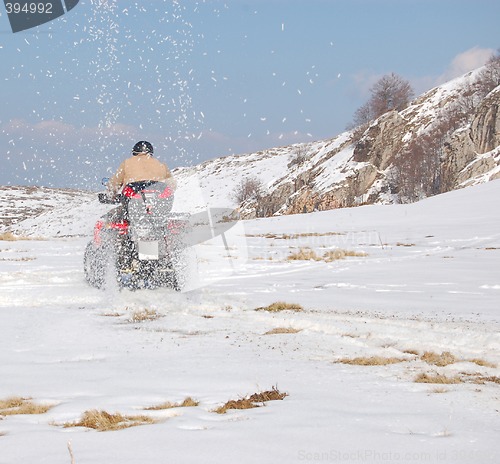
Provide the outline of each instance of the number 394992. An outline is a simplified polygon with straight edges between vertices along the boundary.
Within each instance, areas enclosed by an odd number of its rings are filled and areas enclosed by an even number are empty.
[[[53,4],[50,2],[33,2],[29,3],[6,3],[5,6],[8,14],[51,14],[52,12]]]

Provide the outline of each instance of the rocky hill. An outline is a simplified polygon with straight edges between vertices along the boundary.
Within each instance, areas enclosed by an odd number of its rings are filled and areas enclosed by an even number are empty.
[[[208,208],[231,208],[243,218],[301,213],[370,204],[410,203],[434,195],[500,178],[500,85],[484,91],[481,85],[482,68],[428,91],[417,98],[405,110],[385,113],[367,126],[343,133],[332,139],[269,149],[255,153],[217,158],[192,167],[173,170],[178,182],[174,211],[197,212]],[[91,232],[93,221],[109,207],[98,204],[93,193],[38,187],[2,187],[0,191],[0,229],[27,234],[75,235]],[[95,215],[87,220],[88,226],[84,232],[77,226],[54,231],[53,216],[67,215],[68,223],[78,223],[72,220],[84,203],[92,202]],[[242,203],[237,201],[234,194],[248,178],[256,180],[264,187],[257,198],[251,197]]]
[[[500,177],[500,86],[481,94],[480,81],[483,69],[479,69],[431,90],[417,98],[405,110],[386,113],[374,121],[367,127],[344,133],[332,139],[271,149],[255,153],[214,159],[194,167],[177,169],[175,173],[181,186],[195,185],[209,205],[238,207],[231,193],[246,178],[258,179],[264,185],[264,192],[256,199],[251,199],[240,205],[239,211],[243,217],[260,217],[278,214],[290,214],[369,204],[407,203],[451,190],[489,181]]]

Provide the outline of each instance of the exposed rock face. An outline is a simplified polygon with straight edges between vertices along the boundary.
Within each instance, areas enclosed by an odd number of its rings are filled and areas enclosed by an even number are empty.
[[[446,158],[443,163],[443,174],[446,180],[447,190],[452,190],[464,184],[469,180],[485,174],[493,170],[498,164],[498,155],[495,150],[500,146],[500,89],[498,88],[486,97],[476,111],[469,127],[456,132],[451,138],[450,143],[445,146]],[[483,156],[489,152],[491,156]]]
[[[337,146],[322,157],[318,158],[306,168],[290,174],[279,180],[271,191],[262,201],[260,210],[250,209],[252,215],[292,214],[357,205],[393,201],[404,201],[390,176],[404,163],[425,164],[429,162],[425,152],[431,148],[437,152],[441,142],[431,140],[437,134],[431,130],[439,119],[451,118],[453,105],[461,96],[459,91],[454,94],[449,91],[438,92],[434,89],[425,96],[419,98],[414,106],[403,112],[392,111],[383,115],[368,127],[357,143],[348,142]],[[481,102],[465,127],[460,126],[443,146],[444,154],[436,154],[435,169],[441,171],[431,178],[414,179],[415,185],[440,181],[440,192],[466,185],[468,181],[489,173],[492,179],[500,176],[494,169],[500,164],[499,155],[494,151],[500,144],[500,87]],[[347,150],[350,143],[351,154],[343,161],[344,165],[339,171],[345,175],[338,181],[330,183],[329,188],[325,188],[319,177],[339,175],[329,170],[329,163]],[[423,167],[416,166],[410,174],[423,176],[429,173]],[[408,148],[412,145],[419,146],[421,159],[412,160],[407,158],[417,156],[416,151]],[[408,171],[400,171],[399,176],[410,175]],[[433,112],[422,110],[431,104]],[[418,141],[428,134],[424,145]]]
[[[383,115],[372,125],[368,128],[360,141],[356,144],[353,154],[353,160],[359,162],[366,162],[376,167],[380,170],[385,170],[401,149],[403,142],[404,131],[406,122],[397,111],[392,111]]]

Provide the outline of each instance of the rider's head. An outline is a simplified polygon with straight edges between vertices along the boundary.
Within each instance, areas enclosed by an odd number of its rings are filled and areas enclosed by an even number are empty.
[[[152,144],[146,141],[140,141],[135,144],[131,153],[135,156],[141,153],[146,153],[152,155],[153,153],[153,148]]]

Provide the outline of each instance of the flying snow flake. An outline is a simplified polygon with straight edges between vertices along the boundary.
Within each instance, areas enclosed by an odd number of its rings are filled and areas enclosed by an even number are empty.
[[[282,32],[283,32],[285,28],[285,24],[283,23],[282,22],[281,28]]]

